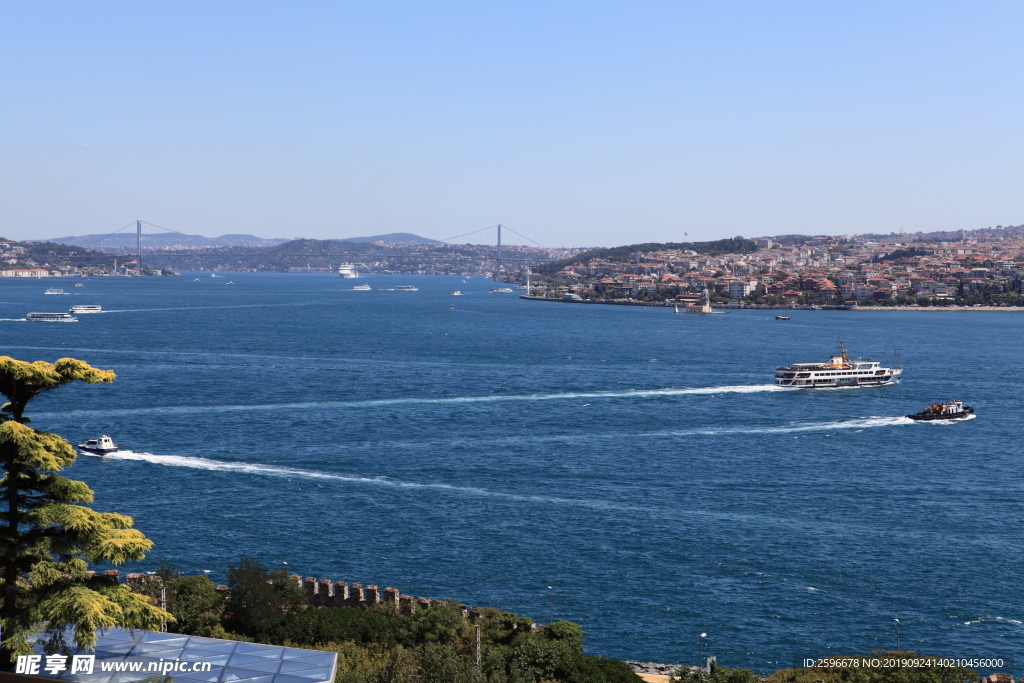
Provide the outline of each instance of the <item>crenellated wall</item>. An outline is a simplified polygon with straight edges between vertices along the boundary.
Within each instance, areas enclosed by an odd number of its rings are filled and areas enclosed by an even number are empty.
[[[462,611],[464,616],[474,619],[479,615],[479,607],[468,611],[463,604],[452,601],[441,601],[401,594],[397,588],[385,587],[382,592],[378,585],[368,585],[308,577],[304,579],[298,575],[293,574],[288,577],[296,582],[305,593],[307,605],[321,607],[359,606],[392,605],[399,612],[407,615],[419,610],[429,609],[432,604],[442,602],[456,606]],[[130,585],[144,583],[150,581],[160,581],[159,577],[152,576],[142,573],[126,573],[125,582]],[[119,570],[107,570],[102,574],[118,582]],[[218,585],[217,590],[226,593],[228,586]]]

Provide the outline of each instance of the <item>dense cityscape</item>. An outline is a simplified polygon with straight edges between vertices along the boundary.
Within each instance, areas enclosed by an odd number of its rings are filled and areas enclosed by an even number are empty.
[[[814,236],[790,235],[696,243],[649,244],[607,249],[556,249],[511,245],[454,245],[438,242],[410,244],[332,240],[295,240],[277,245],[154,250],[144,253],[144,275],[169,275],[182,270],[333,272],[342,261],[352,263],[360,274],[440,274],[481,275],[525,283],[525,269],[532,269],[531,293],[550,298],[674,303],[688,301],[705,289],[718,305],[850,305],[867,306],[1020,305],[1024,260],[1024,226],[998,227],[972,231],[879,235]],[[1,277],[139,275],[136,258],[54,243],[0,241]]]

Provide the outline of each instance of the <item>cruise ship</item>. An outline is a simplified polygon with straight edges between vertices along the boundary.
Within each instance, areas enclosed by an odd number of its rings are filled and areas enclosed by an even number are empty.
[[[347,279],[354,279],[359,277],[359,274],[354,265],[350,263],[345,263],[340,265],[337,272],[340,277]]]
[[[775,385],[783,387],[804,388],[859,386],[874,386],[897,383],[902,372],[897,363],[895,368],[882,367],[879,361],[868,359],[850,359],[843,342],[838,340],[840,354],[831,356],[826,363],[798,363],[776,368]]]
[[[95,313],[101,313],[103,308],[99,305],[91,305],[79,304],[77,305],[73,305],[70,309],[70,314]]]

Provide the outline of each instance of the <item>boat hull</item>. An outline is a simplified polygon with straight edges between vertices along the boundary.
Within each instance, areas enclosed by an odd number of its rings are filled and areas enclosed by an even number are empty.
[[[905,416],[916,421],[926,421],[947,420],[964,419],[974,413],[973,407],[965,406],[962,411],[948,414],[938,414],[925,412],[909,415]]]
[[[100,448],[86,447],[80,444],[77,448],[84,453],[92,454],[97,455],[105,455],[118,452],[118,448]]]

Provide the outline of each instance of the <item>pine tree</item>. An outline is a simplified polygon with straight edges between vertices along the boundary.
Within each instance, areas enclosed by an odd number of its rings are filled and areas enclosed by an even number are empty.
[[[74,645],[90,650],[96,644],[95,630],[110,627],[157,628],[169,615],[119,583],[91,573],[88,565],[107,562],[117,564],[142,559],[153,543],[132,527],[133,519],[116,513],[95,511],[85,504],[93,502],[93,491],[84,483],[57,474],[76,460],[76,451],[59,435],[31,429],[24,414],[27,404],[38,395],[73,382],[111,383],[115,373],[97,369],[77,359],[65,358],[52,363],[41,361],[30,363],[0,355],[0,391],[9,401],[0,408],[0,463],[5,473],[0,482],[0,586],[2,593],[0,615],[0,666],[9,668],[16,655],[31,651],[31,638],[36,635],[54,652],[68,647],[64,633],[70,628]]]

